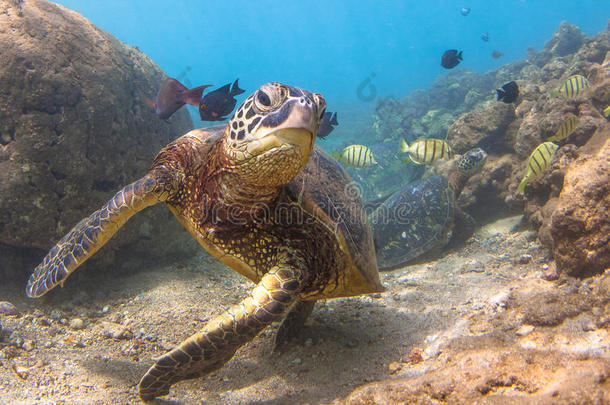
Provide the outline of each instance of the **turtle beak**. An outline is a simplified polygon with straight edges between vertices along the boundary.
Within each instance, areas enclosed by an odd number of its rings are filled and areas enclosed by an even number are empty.
[[[283,145],[292,145],[304,149],[311,149],[313,146],[313,133],[307,129],[301,128],[288,128],[276,131],[273,135],[279,139]]]
[[[292,148],[298,149],[301,155],[301,162],[304,167],[313,148],[314,138],[313,132],[305,128],[282,128],[266,135],[262,138],[252,141],[248,144],[246,149],[249,154],[253,156],[259,155],[277,148],[293,149]]]
[[[289,128],[276,131],[275,135],[282,143],[284,145],[295,147],[299,149],[301,153],[303,167],[306,164],[313,148],[314,140],[314,133],[304,128]]]
[[[284,122],[272,128],[261,127],[255,135],[255,139],[250,142],[247,147],[247,152],[252,155],[256,155],[281,147],[298,149],[301,155],[302,166],[304,166],[309,158],[314,144],[315,136],[320,124],[320,112],[325,105],[324,100],[320,95],[304,95],[292,103],[292,107]]]

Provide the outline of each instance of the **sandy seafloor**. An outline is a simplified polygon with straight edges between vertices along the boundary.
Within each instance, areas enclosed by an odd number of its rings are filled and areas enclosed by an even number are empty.
[[[542,307],[535,300],[552,304],[558,299],[539,298],[547,290],[552,298],[573,281],[553,280],[553,264],[546,249],[540,246],[533,231],[511,231],[520,218],[513,217],[484,226],[463,246],[435,260],[381,274],[386,293],[346,299],[329,300],[318,304],[301,337],[280,354],[272,351],[275,324],[242,348],[221,370],[204,378],[179,383],[159,403],[259,404],[328,403],[347,397],[356,387],[377,380],[409,377],[413,400],[422,403],[467,403],[473,400],[480,403],[557,403],[580,390],[603,399],[609,388],[608,327],[603,321],[604,309],[595,303],[548,323],[534,315]],[[136,384],[155,358],[203,326],[203,321],[242,299],[253,286],[249,281],[205,255],[172,266],[152,268],[122,277],[110,277],[86,269],[77,271],[62,290],[58,288],[40,300],[25,299],[22,286],[0,285],[0,294],[18,307],[21,316],[1,316],[5,342],[0,347],[0,403],[76,403],[119,404],[139,402]],[[422,352],[422,361],[412,365],[407,358],[414,348]],[[529,367],[510,370],[519,366],[522,353],[530,353]],[[527,290],[535,284],[536,292],[530,303],[537,308],[528,308]],[[583,292],[579,282],[563,296]],[[608,283],[601,275],[590,283]],[[579,381],[575,389],[561,381]],[[502,365],[494,363],[495,355],[502,355]],[[22,349],[6,343],[18,341]],[[538,357],[549,360],[538,364]]]

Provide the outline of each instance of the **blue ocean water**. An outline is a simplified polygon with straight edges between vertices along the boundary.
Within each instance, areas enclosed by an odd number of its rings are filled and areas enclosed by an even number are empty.
[[[585,34],[591,35],[603,30],[610,15],[610,3],[598,0],[581,0],[577,2],[565,0],[500,0],[357,1],[337,0],[281,1],[277,0],[210,2],[187,0],[172,2],[157,0],[108,0],[101,2],[85,0],[60,0],[59,3],[77,11],[127,44],[137,46],[171,76],[179,78],[188,86],[206,84],[223,85],[239,77],[240,86],[247,91],[238,101],[266,81],[280,81],[323,93],[331,111],[340,111],[340,121],[353,123],[365,111],[372,108],[376,97],[391,95],[401,97],[416,89],[427,88],[436,77],[447,73],[440,65],[440,57],[445,50],[453,48],[463,50],[464,61],[455,69],[468,69],[482,73],[514,60],[524,58],[527,47],[541,49],[563,20],[580,27]],[[374,92],[368,85],[364,97],[357,95],[361,84],[373,84]],[[494,49],[505,54],[498,60],[490,56]],[[351,127],[343,125],[337,131],[337,136]],[[481,39],[482,32],[490,34],[488,43]],[[466,17],[459,12],[464,7],[471,9]],[[200,127],[195,111],[191,109],[195,125]]]

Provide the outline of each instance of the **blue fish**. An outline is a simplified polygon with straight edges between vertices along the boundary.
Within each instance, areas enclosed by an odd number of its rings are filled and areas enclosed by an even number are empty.
[[[447,51],[442,55],[441,62],[441,66],[447,69],[451,69],[458,65],[462,59],[462,51],[458,51],[453,49]]]
[[[317,136],[321,139],[323,139],[331,133],[334,127],[338,125],[337,117],[337,113],[325,112],[319,129],[317,132]]]
[[[231,88],[230,82],[224,86],[206,94],[201,99],[199,106],[200,117],[202,121],[221,121],[227,119],[226,115],[230,114],[233,110],[236,104],[235,96],[243,93],[244,91],[238,87],[238,79],[236,79]]]
[[[519,89],[518,85],[514,80],[503,85],[500,89],[496,89],[497,96],[497,100],[506,103],[512,103],[518,98],[519,94]]]

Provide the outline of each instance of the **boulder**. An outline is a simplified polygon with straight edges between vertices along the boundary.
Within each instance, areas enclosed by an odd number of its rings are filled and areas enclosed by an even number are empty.
[[[119,188],[143,176],[159,149],[191,128],[192,123],[186,110],[178,111],[169,123],[158,119],[147,103],[147,98],[153,98],[166,75],[150,58],[98,28],[78,13],[44,0],[0,1],[0,101],[0,232],[0,244],[4,244],[3,252],[16,247],[13,264],[18,266],[23,249],[41,249],[34,254],[38,258],[80,220],[102,206]],[[155,207],[133,219],[97,256],[111,258],[113,249],[128,244],[131,252],[145,252],[151,258],[192,250],[194,245],[184,242],[190,237],[163,207]],[[0,264],[5,273],[10,265],[6,254]]]
[[[482,338],[477,343],[484,348],[474,350],[470,349],[451,356],[450,360],[435,368],[426,369],[422,366],[408,368],[403,373],[408,375],[370,383],[357,388],[345,398],[334,400],[333,405],[339,405],[454,404],[537,404],[541,405],[564,404],[605,404],[610,398],[601,380],[609,374],[610,368],[604,360],[553,352],[542,354],[538,351],[519,348],[505,349],[505,343],[496,338]]]
[[[516,123],[515,107],[511,104],[494,102],[488,106],[476,109],[459,117],[448,130],[447,140],[456,153],[463,153],[472,148],[477,147],[483,148],[486,152],[496,154],[511,152],[514,135],[518,127]]]
[[[605,130],[600,130],[586,146],[590,146],[591,154],[583,152],[580,157],[569,166],[564,177],[563,187],[551,216],[550,227],[554,253],[559,271],[578,276],[602,272],[610,267],[610,127],[606,126]]]
[[[419,344],[414,346],[422,356],[414,362],[410,356],[397,354],[394,361],[388,362],[388,377],[358,387],[346,397],[337,399],[333,403],[339,405],[376,404],[610,404],[610,392],[608,388],[610,365],[607,356],[608,340],[610,274],[595,276],[583,281],[568,276],[551,283],[529,273],[505,288],[502,292],[491,295],[479,305],[477,310],[458,318],[454,326],[434,335],[430,334]],[[526,239],[515,243],[514,247],[528,245]],[[513,265],[524,266],[523,261]],[[531,269],[539,266],[532,262]],[[505,241],[512,237],[502,236]]]
[[[563,21],[551,40],[548,41],[545,45],[545,50],[551,52],[552,55],[562,57],[577,52],[584,42],[585,37],[577,26],[571,25],[565,21]]]

